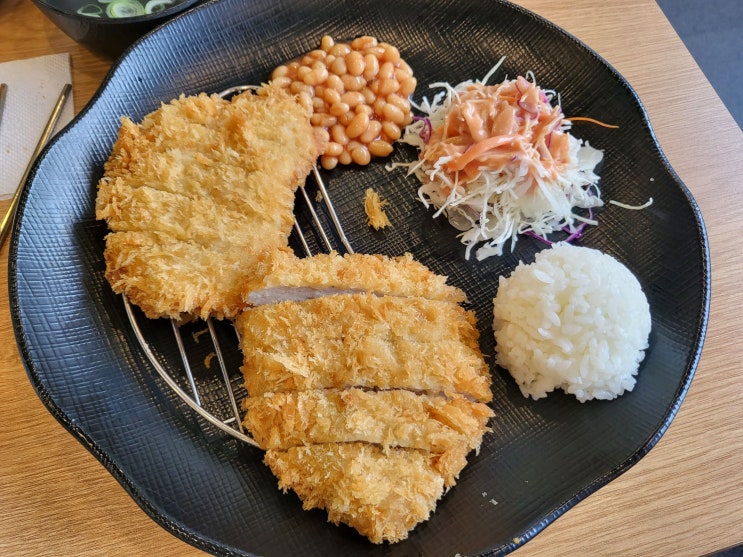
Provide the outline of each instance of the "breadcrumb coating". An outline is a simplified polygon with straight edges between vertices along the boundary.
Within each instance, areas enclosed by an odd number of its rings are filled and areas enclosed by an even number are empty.
[[[271,392],[325,388],[362,387],[384,389],[406,389],[448,394],[463,394],[483,403],[492,400],[490,373],[479,348],[474,314],[453,303],[421,298],[406,298],[363,293],[327,296],[298,302],[291,301],[257,307],[243,312],[235,322],[243,346],[245,383],[251,397]]]
[[[462,303],[467,299],[462,290],[447,283],[447,277],[435,273],[408,254],[397,257],[391,257],[375,254],[340,254],[333,252],[301,258],[283,253],[267,259],[260,271],[261,281],[248,283],[245,296],[249,305],[259,305],[288,300],[298,300],[345,292],[370,292],[381,295],[420,297]]]
[[[435,458],[428,452],[414,449],[396,448],[385,450],[379,446],[363,443],[330,443],[267,451],[264,460],[279,480],[279,487],[284,491],[293,490],[302,501],[304,510],[318,508],[327,510],[329,521],[337,525],[342,522],[351,526],[374,543],[397,542],[407,538],[410,530],[417,524],[427,519],[445,490],[444,479],[435,466]]]
[[[244,400],[243,407],[247,411],[243,424],[251,433],[258,444],[265,449],[284,449],[305,444],[358,441],[379,444],[386,448],[401,447],[423,449],[436,453],[443,453],[455,447],[465,446],[470,450],[479,448],[479,441],[487,429],[487,423],[493,413],[486,404],[471,401],[460,395],[448,397],[404,390],[374,391],[351,388],[270,393]]]
[[[293,222],[294,192],[304,181],[325,143],[313,130],[309,120],[311,110],[277,87],[265,86],[255,93],[245,92],[229,101],[214,95],[181,96],[144,117],[138,125],[125,116],[96,194],[96,218],[106,220],[110,231],[106,244],[106,276],[115,292],[124,294],[150,317],[180,317],[181,312],[201,317],[233,318],[245,305],[241,293],[247,278],[254,278],[260,258],[286,247]]]

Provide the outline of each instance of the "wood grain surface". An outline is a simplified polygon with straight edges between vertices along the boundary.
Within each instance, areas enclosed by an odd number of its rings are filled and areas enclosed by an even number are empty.
[[[743,292],[738,285],[743,269],[743,255],[735,230],[743,213],[743,197],[739,193],[743,135],[653,0],[570,0],[519,0],[515,3],[540,14],[587,43],[628,79],[643,101],[661,146],[674,169],[693,193],[702,211],[709,234],[712,263],[712,306],[706,343],[699,368],[678,415],[656,447],[633,468],[573,508],[514,554],[521,556],[602,555],[705,555],[743,542],[743,366],[740,361],[743,332]],[[0,554],[19,556],[42,555],[73,556],[202,555],[155,524],[83,446],[63,430],[41,404],[28,380],[14,340],[7,300],[7,244],[0,253],[3,261],[0,276],[0,394]],[[80,112],[101,82],[113,61],[77,45],[49,22],[29,0],[0,0],[0,62],[62,52],[71,53],[75,110]],[[9,203],[0,202],[3,212]]]

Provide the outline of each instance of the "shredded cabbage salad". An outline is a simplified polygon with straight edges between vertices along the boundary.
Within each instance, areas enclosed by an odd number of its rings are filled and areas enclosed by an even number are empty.
[[[594,171],[604,153],[568,133],[573,124],[562,113],[556,92],[539,88],[532,72],[493,86],[486,83],[502,63],[502,58],[481,81],[464,81],[454,86],[444,82],[431,84],[430,88],[442,88],[430,101],[426,98],[414,107],[424,114],[406,128],[401,141],[419,148],[419,159],[411,163],[398,163],[390,167],[404,166],[421,181],[418,196],[426,207],[433,205],[436,209],[434,218],[444,214],[460,234],[468,260],[474,247],[477,260],[502,254],[506,243],[514,248],[519,234],[531,235],[549,243],[547,235],[559,231],[567,233],[567,242],[580,236],[585,226],[595,224],[592,209],[603,205],[598,186],[599,177]],[[587,209],[578,215],[574,209]]]

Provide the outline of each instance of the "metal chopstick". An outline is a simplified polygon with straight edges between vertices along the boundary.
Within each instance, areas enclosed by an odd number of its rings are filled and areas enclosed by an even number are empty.
[[[38,142],[35,150],[16,189],[8,209],[0,225],[0,247],[2,246],[10,229],[10,225],[12,221],[27,179],[34,163],[48,141],[52,134],[62,110],[71,90],[71,84],[65,84],[43,132]]]
[[[6,95],[8,86],[4,83],[0,83],[0,124],[2,121],[2,116],[4,108]]]

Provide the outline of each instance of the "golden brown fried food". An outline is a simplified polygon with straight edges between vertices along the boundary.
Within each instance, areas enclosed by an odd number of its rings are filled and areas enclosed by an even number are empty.
[[[146,116],[139,125],[125,117],[98,188],[96,217],[106,220],[111,232],[106,241],[106,276],[116,292],[124,294],[150,317],[179,317],[182,312],[199,316],[234,317],[244,305],[242,291],[248,277],[254,277],[259,260],[268,254],[286,248],[293,221],[294,191],[302,184],[324,146],[324,139],[313,131],[309,119],[312,110],[278,88],[266,85],[255,93],[247,92],[227,101],[215,95],[182,96]]]
[[[282,302],[246,310],[235,320],[244,353],[243,372],[247,389],[252,397],[272,392],[326,388],[362,387],[384,389],[407,389],[432,393],[463,394],[481,402],[492,400],[489,371],[480,351],[474,314],[453,303],[416,297],[379,296],[365,293],[328,296],[297,302]]]
[[[378,444],[384,447],[402,447],[422,449],[438,454],[464,446],[468,450],[477,449],[487,427],[487,421],[494,414],[487,405],[469,400],[461,395],[446,396],[415,393],[407,390],[369,391],[354,388],[345,390],[333,389],[272,393],[246,399],[242,405],[247,411],[243,424],[263,449],[280,449],[309,444],[359,441]]]
[[[281,254],[269,259],[261,270],[262,281],[257,285],[250,283],[246,298],[252,306],[288,300],[299,300],[344,292],[371,292],[382,295],[413,296],[455,302],[465,302],[465,296],[463,291],[446,283],[447,277],[436,274],[408,254],[399,257],[365,254],[350,254],[342,255],[335,252],[328,254],[321,254],[310,257],[298,258],[289,254]]]
[[[215,254],[215,248],[178,240],[162,233],[132,231],[109,234],[106,238],[106,249],[104,253],[107,268],[106,277],[115,292],[121,292],[141,308],[148,317],[155,318],[163,316],[180,317],[184,314],[195,314],[201,317],[212,315],[216,317],[228,316],[243,304],[239,289],[226,287],[243,283],[246,275],[252,272],[261,256],[247,251],[243,245],[225,245]],[[278,245],[275,250],[290,249]]]
[[[428,518],[445,489],[444,480],[436,467],[436,458],[426,451],[401,448],[384,449],[378,446],[364,443],[331,443],[289,448],[285,450],[270,450],[266,452],[265,461],[279,481],[279,486],[283,491],[294,490],[302,501],[304,510],[316,508],[326,509],[330,522],[348,524],[375,543],[394,542],[407,538],[410,529]]]

